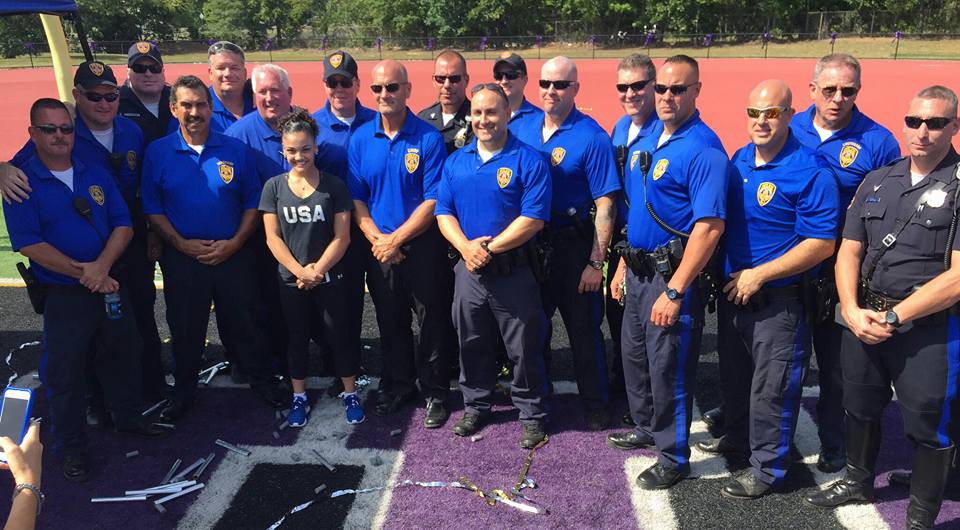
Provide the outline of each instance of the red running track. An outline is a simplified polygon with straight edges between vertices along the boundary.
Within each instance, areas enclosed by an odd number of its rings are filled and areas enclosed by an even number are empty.
[[[815,61],[811,59],[704,59],[700,61],[703,86],[699,103],[704,120],[719,134],[729,153],[747,142],[744,110],[748,93],[759,81],[769,78],[784,79],[794,91],[794,106],[799,112],[810,104],[808,85]],[[906,111],[910,97],[925,86],[939,83],[960,91],[960,71],[953,62],[921,61],[867,60],[863,62],[863,90],[857,99],[860,109],[890,129],[899,140],[902,136],[902,118]],[[57,97],[51,68],[0,70],[0,158],[9,158],[25,140],[29,105],[38,97]],[[578,60],[581,90],[577,100],[578,106],[608,130],[622,113],[614,87],[617,59]],[[294,102],[313,111],[324,103],[321,63],[313,62],[282,63],[290,73],[294,90]],[[431,82],[432,61],[411,61],[407,63],[414,91],[409,106],[417,112],[434,101],[435,92]],[[172,64],[167,66],[167,79],[170,83],[177,75],[194,74],[207,80],[205,64]],[[471,84],[492,80],[492,60],[468,62],[472,75]],[[542,61],[529,60],[530,80],[526,91],[529,100],[539,105],[536,82]],[[374,62],[360,62],[361,83],[366,86]],[[371,106],[373,101],[369,91],[361,88],[360,99],[366,105]],[[125,77],[126,69],[115,65],[115,72],[120,79]]]

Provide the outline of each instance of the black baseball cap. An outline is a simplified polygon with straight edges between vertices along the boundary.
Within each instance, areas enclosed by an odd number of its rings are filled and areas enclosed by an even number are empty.
[[[133,65],[138,59],[145,57],[151,58],[159,64],[163,66],[162,56],[156,44],[145,41],[140,41],[133,44],[128,51],[128,67]]]
[[[341,75],[349,79],[354,79],[357,75],[357,63],[348,52],[338,50],[325,57],[323,64],[324,68],[324,78],[325,80],[334,75]]]
[[[116,87],[118,86],[116,78],[110,66],[98,61],[88,61],[79,65],[75,73],[74,80],[74,86],[80,86],[87,89],[102,85],[106,85]]]
[[[497,60],[494,65],[494,73],[500,65],[504,64],[509,66],[513,69],[522,72],[526,75],[527,71],[524,60],[520,56],[515,53],[508,52],[504,52]]]

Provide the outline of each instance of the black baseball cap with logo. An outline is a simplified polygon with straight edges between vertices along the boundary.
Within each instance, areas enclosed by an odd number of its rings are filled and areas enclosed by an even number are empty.
[[[497,60],[494,65],[494,72],[496,72],[498,67],[502,65],[507,65],[512,69],[526,74],[527,72],[525,62],[517,53],[504,52]]]
[[[158,63],[158,64],[163,65],[162,56],[156,44],[146,41],[140,41],[133,44],[128,51],[128,67],[133,65],[138,60],[144,57],[150,58]]]
[[[344,51],[338,50],[325,57],[324,62],[324,78],[325,80],[334,75],[340,75],[350,79],[356,78],[357,74],[357,64],[350,54]]]
[[[111,67],[99,61],[88,61],[79,65],[75,73],[74,80],[74,86],[80,86],[86,89],[90,89],[102,85],[117,87],[118,83]]]

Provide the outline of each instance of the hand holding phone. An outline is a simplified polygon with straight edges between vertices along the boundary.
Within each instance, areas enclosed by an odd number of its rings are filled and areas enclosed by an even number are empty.
[[[16,484],[29,483],[41,488],[41,471],[43,446],[39,438],[39,423],[32,423],[23,439],[22,443],[18,445],[9,438],[0,436],[0,448],[5,456],[6,463],[0,463],[0,469],[10,469]]]
[[[0,437],[7,437],[18,447],[24,439],[29,423],[29,415],[32,404],[32,391],[28,389],[23,389],[11,387],[7,387],[3,392],[0,408]],[[6,450],[0,445],[0,462],[7,462]]]

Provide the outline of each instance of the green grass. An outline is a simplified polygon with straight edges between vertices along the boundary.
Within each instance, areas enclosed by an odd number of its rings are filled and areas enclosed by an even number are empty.
[[[619,58],[633,52],[647,53],[647,49],[639,48],[627,49],[623,48],[607,49],[600,47],[594,49],[584,43],[551,44],[541,49],[506,46],[527,58],[542,57],[547,58],[562,54],[575,58]],[[899,59],[935,59],[960,60],[960,39],[912,39],[908,37],[901,40],[898,53]],[[883,37],[864,38],[839,38],[834,51],[850,53],[862,59],[893,59],[895,47],[891,38]],[[766,55],[771,58],[817,58],[830,52],[829,40],[824,39],[770,44]],[[254,51],[247,53],[248,62],[261,62],[322,61],[323,53],[318,49],[286,49],[272,52]],[[385,47],[381,54],[374,48],[348,50],[359,60],[375,60],[381,57],[403,60],[431,60],[437,53],[419,49],[394,49]],[[765,56],[759,41],[749,43],[730,45],[714,45],[709,51],[711,58],[756,58]],[[648,51],[651,56],[661,58],[680,53],[700,58],[708,55],[705,47],[677,47],[652,48]],[[166,55],[164,60],[169,63],[202,63],[208,59],[205,53]],[[27,67],[31,65],[29,56],[24,55],[9,59],[0,59],[0,68]],[[469,51],[464,54],[468,59],[494,59],[502,50],[492,49],[485,52]],[[96,58],[110,64],[126,64],[126,55],[100,54]],[[51,66],[49,55],[43,54],[32,58],[35,66]],[[78,64],[83,60],[81,54],[71,54],[72,64]]]
[[[19,274],[16,269],[16,263],[19,261],[27,261],[20,253],[13,252],[10,240],[7,232],[3,209],[0,207],[0,278],[19,278]]]

